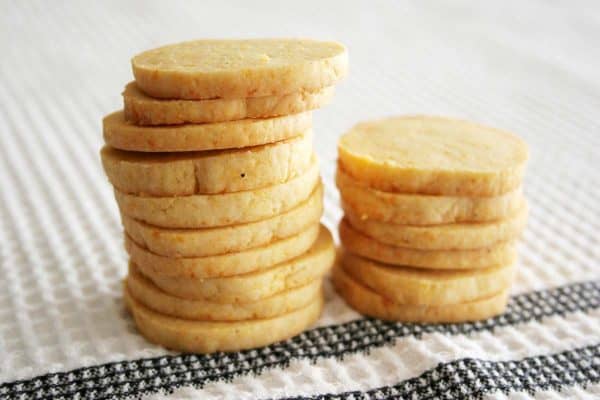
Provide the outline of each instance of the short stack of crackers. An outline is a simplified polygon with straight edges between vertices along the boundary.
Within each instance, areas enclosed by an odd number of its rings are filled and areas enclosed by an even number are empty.
[[[348,304],[363,314],[390,320],[417,322],[457,322],[483,319],[502,313],[506,306],[508,294],[514,276],[517,257],[516,242],[525,226],[527,218],[527,204],[522,194],[522,180],[528,156],[527,144],[513,134],[467,122],[436,117],[411,116],[361,123],[342,136],[338,145],[339,156],[336,182],[340,192],[345,215],[339,226],[340,238],[344,248],[333,275],[334,286]]]
[[[335,85],[347,72],[347,52],[339,43],[292,39],[288,40],[209,40],[181,43],[144,52],[131,59],[135,81],[127,85],[124,92],[124,110],[106,116],[102,122],[106,145],[101,152],[103,166],[113,187],[122,218],[126,249],[130,257],[129,272],[124,285],[125,299],[140,332],[151,341],[176,350],[196,352],[230,351],[266,345],[300,333],[317,319],[323,306],[322,279],[333,263],[335,252],[331,235],[320,223],[323,191],[317,161],[312,148],[312,111],[330,102]]]

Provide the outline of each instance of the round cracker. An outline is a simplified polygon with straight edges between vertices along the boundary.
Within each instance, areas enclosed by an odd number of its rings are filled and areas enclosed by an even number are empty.
[[[205,300],[191,300],[172,296],[162,291],[137,271],[135,266],[130,265],[129,274],[126,279],[126,285],[131,295],[147,307],[159,313],[178,318],[197,320],[220,321],[234,321],[269,318],[285,314],[306,306],[318,296],[322,289],[322,283],[320,279],[315,280],[305,285],[265,298],[249,303],[243,303],[231,304],[210,302]]]
[[[115,197],[122,214],[156,226],[170,228],[205,228],[223,226],[252,222],[272,217],[292,209],[307,199],[319,183],[319,171],[317,159],[313,158],[311,165],[304,173],[286,182],[254,190],[220,194],[204,194],[176,197],[151,197],[128,194],[115,189]]]
[[[457,196],[497,196],[514,190],[520,186],[528,156],[528,149],[526,143],[513,134],[469,122],[430,116],[407,116],[360,123],[340,138],[338,148],[340,164],[350,176],[378,190],[394,192]]]
[[[198,40],[169,45],[143,52],[132,58],[132,67],[136,82],[140,89],[155,98],[188,99],[239,98],[281,95],[302,91],[312,91],[321,89],[335,84],[347,74],[348,62],[346,48],[339,43],[302,39],[250,39],[246,40]]]
[[[196,124],[149,126],[138,126],[126,121],[123,111],[118,111],[106,116],[103,120],[103,135],[105,141],[109,146],[123,150],[146,152],[167,152],[200,151],[240,148],[255,146],[276,142],[297,136],[312,127],[312,112],[306,112],[264,119],[248,119],[207,124]]]
[[[437,306],[425,305],[412,305],[395,303],[362,285],[345,273],[341,267],[337,266],[333,269],[332,280],[336,290],[349,306],[362,314],[377,318],[394,321],[433,323],[453,323],[482,320],[504,313],[508,299],[508,290],[505,289],[489,297],[459,304]]]
[[[147,153],[124,151],[105,146],[101,152],[103,167],[111,183],[121,192],[154,196],[183,196],[197,194],[211,194],[235,192],[256,189],[282,183],[301,175],[310,166],[312,157],[312,132],[309,130],[299,136],[276,143],[241,149],[204,152],[166,153]]]
[[[516,260],[516,246],[514,240],[495,244],[486,248],[466,250],[424,250],[386,245],[356,231],[345,220],[341,220],[339,227],[340,239],[346,250],[352,253],[387,264],[433,269],[466,269],[487,268],[491,266],[513,264]]]
[[[231,322],[197,321],[172,317],[155,312],[140,303],[126,288],[124,296],[126,304],[133,316],[136,325],[141,334],[148,340],[172,350],[199,353],[210,353],[220,351],[235,351],[263,346],[289,338],[300,333],[309,327],[318,319],[323,307],[323,294],[318,295],[315,300],[304,307],[283,315],[271,318]]]
[[[524,229],[527,221],[527,208],[525,201],[523,207],[515,214],[498,221],[478,223],[463,223],[423,226],[392,224],[378,221],[364,216],[359,216],[348,209],[345,213],[346,220],[355,230],[380,242],[392,246],[426,250],[467,250],[488,247],[498,243],[517,239]]]
[[[336,184],[340,191],[343,207],[347,212],[352,213],[362,218],[368,218],[389,223],[411,225],[425,225],[446,224],[462,222],[484,222],[507,218],[516,213],[523,205],[524,200],[521,188],[499,196],[491,197],[476,197],[442,196],[392,193],[371,189],[358,181],[351,178],[338,166],[336,177]]]
[[[285,261],[270,268],[223,278],[201,279],[190,279],[186,277],[167,276],[156,273],[150,270],[139,270],[155,283],[161,290],[174,296],[190,299],[205,300],[218,303],[240,303],[253,302],[263,298],[269,297],[281,292],[305,285],[314,280],[323,277],[331,267],[335,258],[335,250],[333,240],[328,230],[322,227],[317,239],[308,251],[295,258]]]
[[[399,304],[428,305],[436,306],[463,303],[492,296],[510,286],[513,280],[515,269],[514,264],[494,266],[487,268],[468,270],[431,270],[387,265],[360,257],[344,252],[342,258],[342,265],[345,272],[355,280],[392,301]]]
[[[159,99],[148,96],[140,90],[134,82],[130,82],[123,91],[124,111],[126,120],[137,125],[173,125],[191,123],[210,123],[239,120],[250,118],[267,118],[304,112],[320,108],[330,103],[333,97],[335,90],[333,86],[310,92],[301,91],[278,96],[270,96],[246,98],[195,100]]]
[[[154,226],[123,215],[121,217],[125,232],[136,242],[156,254],[168,257],[198,257],[216,255],[234,252],[238,252],[268,244],[268,243],[295,235],[317,223],[322,215],[323,205],[322,196],[324,192],[320,183],[309,198],[291,210],[267,219],[249,223],[215,228],[193,229],[171,229]]]
[[[264,269],[296,257],[304,253],[313,245],[319,234],[320,229],[325,229],[316,224],[296,235],[270,243],[266,245],[244,251],[204,257],[194,257],[174,258],[157,255],[149,251],[133,241],[129,236],[125,235],[125,247],[130,256],[132,262],[139,266],[144,273],[153,273],[165,276],[175,276],[193,279],[199,279],[231,276]]]

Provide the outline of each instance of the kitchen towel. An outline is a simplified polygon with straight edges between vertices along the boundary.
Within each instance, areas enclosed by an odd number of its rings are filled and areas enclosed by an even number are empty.
[[[102,2],[3,2],[0,17],[0,346],[0,399],[27,398],[102,399],[132,397],[187,399],[259,399],[306,398],[325,399],[600,398],[600,72],[600,2],[573,2],[382,1],[353,1],[251,2],[115,1]],[[124,310],[120,287],[127,266],[117,209],[99,161],[102,116],[122,106],[119,92],[132,77],[128,59],[139,51],[172,42],[207,37],[267,37],[272,36],[304,36],[342,41],[349,49],[351,76],[340,85],[333,104],[315,113],[315,146],[320,158],[326,190],[324,223],[335,232],[341,212],[333,180],[338,136],[358,121],[399,114],[439,114],[472,120],[515,132],[527,141],[532,152],[524,187],[530,203],[530,221],[520,248],[519,273],[506,314],[486,321],[462,324],[423,325],[394,323],[361,317],[345,305],[328,284],[325,312],[318,325],[293,339],[259,349],[230,354],[180,355],[150,344],[136,333],[131,317]]]

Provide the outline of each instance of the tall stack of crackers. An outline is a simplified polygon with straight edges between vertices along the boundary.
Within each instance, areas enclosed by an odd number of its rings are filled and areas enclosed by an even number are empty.
[[[312,111],[330,102],[335,84],[347,74],[347,52],[339,43],[308,40],[273,40],[206,40],[181,43],[144,52],[131,59],[135,81],[128,84],[123,93],[124,109],[104,117],[103,132],[106,145],[101,152],[104,169],[113,187],[122,218],[126,249],[130,257],[129,272],[124,285],[124,297],[140,332],[151,341],[171,349],[196,352],[231,351],[265,345],[300,333],[317,319],[323,306],[322,279],[333,263],[335,252],[331,234],[319,223],[323,205],[318,162],[313,152]]]
[[[522,193],[522,181],[528,155],[527,145],[513,134],[463,121],[428,116],[410,116],[360,123],[340,138],[338,146],[339,155],[336,182],[340,192],[345,215],[339,226],[340,238],[344,248],[339,265],[334,268],[333,279],[335,287],[348,304],[363,314],[390,320],[416,322],[455,322],[479,320],[501,314],[506,307],[509,290],[514,278],[517,259],[516,242],[525,226],[527,218],[527,204]]]

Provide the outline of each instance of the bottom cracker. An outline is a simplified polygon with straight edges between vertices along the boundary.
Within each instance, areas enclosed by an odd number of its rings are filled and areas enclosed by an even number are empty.
[[[305,330],[317,320],[323,308],[323,294],[319,295],[307,306],[286,314],[273,318],[231,322],[196,321],[171,317],[158,313],[146,307],[133,297],[129,291],[125,288],[124,295],[127,306],[132,314],[139,331],[147,340],[173,350],[197,353],[211,353],[219,351],[236,351],[260,347],[289,338],[298,334]]]
[[[505,310],[508,298],[508,289],[486,298],[464,303],[443,306],[407,305],[395,303],[362,285],[347,275],[339,265],[333,268],[332,280],[337,292],[345,299],[346,303],[359,312],[366,315],[387,320],[409,322],[446,323],[451,323],[471,321],[486,319],[500,314]]]

